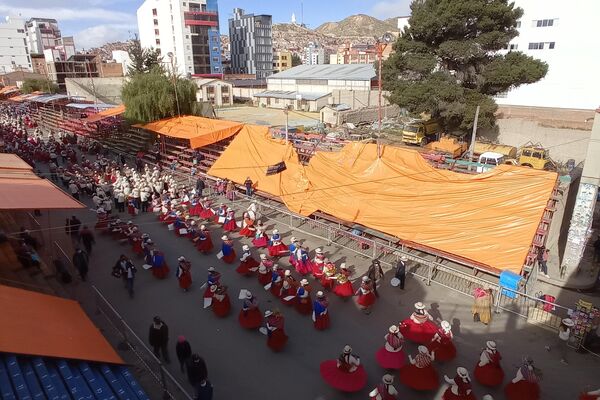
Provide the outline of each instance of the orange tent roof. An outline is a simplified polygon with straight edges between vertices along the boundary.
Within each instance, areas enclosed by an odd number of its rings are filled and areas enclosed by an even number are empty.
[[[31,209],[62,209],[85,208],[87,207],[64,192],[48,180],[40,178],[34,173],[32,168],[19,157],[13,154],[0,154],[0,210],[9,210],[14,209],[18,210]]]
[[[199,148],[222,140],[232,136],[239,132],[242,127],[240,123],[231,121],[212,119],[194,116],[183,116],[164,119],[143,125],[134,125],[137,127],[152,131],[165,136],[190,140],[190,148]]]
[[[14,91],[19,90],[18,87],[14,86],[6,86],[1,89],[0,90],[0,95],[3,94],[14,92]]]
[[[103,110],[89,117],[86,122],[96,122],[103,119],[114,116],[119,115],[124,113],[126,109],[124,105],[118,105],[118,106],[111,108]],[[94,105],[90,105],[91,108]]]
[[[16,288],[0,285],[0,327],[0,352],[73,359],[120,364],[124,364],[123,361],[84,312],[80,305],[75,301]]]
[[[514,166],[502,165],[484,174],[470,175],[436,169],[427,163],[417,151],[384,145],[379,159],[376,144],[350,143],[339,152],[317,152],[305,168],[299,162],[295,150],[283,141],[271,139],[266,127],[244,127],[211,168],[208,174],[242,183],[248,175],[257,185],[258,189],[280,197],[289,209],[303,215],[309,215],[319,210],[343,220],[359,224],[423,246],[460,257],[496,270],[510,270],[520,272],[557,178],[555,173]],[[272,176],[266,176],[267,166],[286,161],[287,170]]]

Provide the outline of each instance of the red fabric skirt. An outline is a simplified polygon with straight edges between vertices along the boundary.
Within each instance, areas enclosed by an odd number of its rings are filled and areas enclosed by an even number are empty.
[[[246,329],[256,329],[260,327],[262,323],[262,314],[259,308],[254,309],[245,311],[241,310],[238,317],[238,320],[241,326]]]
[[[217,301],[213,296],[212,307],[213,313],[218,317],[222,318],[227,316],[229,314],[231,307],[229,296],[226,294],[224,297],[223,301]]]
[[[269,256],[274,257],[278,257],[287,254],[289,251],[288,247],[282,243],[279,244],[274,246],[268,246],[268,250]]]
[[[135,207],[132,205],[128,205],[128,213],[133,216],[135,216]]]
[[[475,366],[474,375],[475,379],[482,385],[492,387],[500,385],[503,381],[504,377],[504,373],[503,369],[492,364],[489,363],[484,366],[480,367],[478,363],[476,367]]]
[[[205,253],[205,254],[210,252],[213,248],[213,244],[211,239],[210,236],[207,236],[206,240],[198,240],[196,246],[196,247],[200,252]]]
[[[233,232],[237,230],[236,220],[228,220],[223,226],[223,230],[227,232]]]
[[[261,286],[264,286],[271,282],[271,273],[269,272],[265,274],[258,273],[258,281]]]
[[[152,269],[152,273],[155,278],[160,279],[165,279],[169,273],[170,271],[169,266],[165,263],[160,267],[153,267]]]
[[[321,276],[320,281],[320,282],[324,289],[332,290],[334,288],[335,284],[335,279],[329,279],[325,274]]]
[[[357,299],[357,302],[360,306],[365,307],[369,307],[374,304],[376,300],[376,295],[372,292],[367,293],[369,294],[360,294]]]
[[[405,365],[406,361],[406,356],[403,350],[396,352],[391,352],[387,350],[384,345],[376,352],[376,359],[381,368],[386,369],[400,369]]]
[[[303,276],[311,273],[312,272],[311,263],[308,261],[297,261],[295,264],[295,268],[298,273]]]
[[[223,256],[222,261],[224,261],[226,263],[230,264],[234,262],[236,258],[236,254],[234,250],[232,249],[231,253],[229,255],[225,256]]]
[[[246,226],[242,228],[239,233],[241,236],[250,237],[254,237],[255,233],[255,232],[250,230],[248,227],[249,226]]]
[[[326,314],[322,314],[318,316],[315,317],[315,321],[313,323],[316,330],[325,330],[329,328],[330,326],[330,322],[329,313],[327,312]]]
[[[253,239],[252,242],[254,246],[258,248],[262,248],[267,247],[268,243],[268,239],[264,236],[257,239]]]
[[[400,381],[405,385],[415,390],[424,391],[437,389],[439,385],[439,379],[438,374],[433,365],[423,368],[418,368],[412,364],[407,364],[400,369]]]
[[[200,216],[201,212],[202,212],[203,208],[201,204],[196,204],[189,209],[189,214],[193,216]]]
[[[337,367],[337,360],[328,360],[320,363],[320,370],[321,376],[326,383],[338,390],[345,392],[356,392],[361,390],[366,386],[367,380],[367,374],[362,365],[359,365],[356,371],[352,372],[347,372],[343,371]]]
[[[282,329],[276,329],[276,330],[271,332],[271,333],[267,338],[267,346],[275,352],[280,352],[288,341],[288,337]]]
[[[214,215],[213,211],[209,208],[205,208],[207,209],[202,209],[198,215],[200,218],[205,219],[209,219],[213,217]]]
[[[450,361],[456,357],[456,348],[451,339],[443,338],[441,342],[433,341],[435,342],[430,342],[427,346],[430,352],[435,352],[435,360],[442,362]]]
[[[132,250],[135,254],[139,255],[143,253],[142,243],[141,240],[139,240],[132,243]]]
[[[168,215],[162,219],[162,221],[163,223],[168,225],[169,224],[174,223],[174,222],[176,218],[177,217],[169,216]],[[160,217],[159,218],[160,220]]]
[[[351,297],[354,295],[354,291],[352,285],[353,284],[349,281],[346,282],[341,284],[336,284],[333,290],[333,293],[340,297]]]
[[[582,393],[579,398],[579,400],[596,400],[600,397],[597,395],[589,395],[585,393]]]
[[[271,294],[275,296],[275,297],[279,297],[280,291],[282,287],[282,283],[281,281],[278,283],[272,283],[270,290]]]
[[[179,279],[179,284],[180,288],[184,289],[188,289],[191,286],[192,282],[191,274],[189,272],[181,275]]]
[[[297,297],[295,295],[295,289],[291,288],[290,289],[284,290],[283,290],[281,295],[280,298],[285,305],[291,306],[296,305],[297,301]],[[291,299],[286,301],[285,298],[290,296],[294,296]]]
[[[298,312],[303,315],[308,315],[312,313],[312,302],[310,296],[309,297],[301,300],[297,300],[295,307]]]
[[[259,267],[259,262],[252,258],[253,257],[249,257],[244,261],[240,262],[240,264],[236,270],[236,272],[237,272],[243,275],[248,276],[252,274],[253,272],[249,269]]]
[[[400,325],[400,332],[406,339],[416,343],[423,344],[429,344],[434,336],[437,332],[438,328],[434,323],[430,321],[426,321],[425,323],[419,324],[416,323],[409,318],[406,318]]]
[[[442,400],[476,400],[476,398],[473,391],[468,395],[460,396],[462,395],[456,395],[452,393],[451,388],[452,387],[448,387],[442,396]]]
[[[504,392],[507,400],[538,400],[540,397],[540,389],[538,384],[534,382],[530,382],[522,380],[514,384],[512,381],[505,387]]]

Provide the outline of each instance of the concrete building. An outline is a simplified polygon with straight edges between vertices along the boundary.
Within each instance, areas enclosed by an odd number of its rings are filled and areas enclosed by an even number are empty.
[[[292,67],[292,53],[289,51],[275,51],[273,57],[273,71],[276,73],[284,71]]]
[[[0,73],[6,73],[23,69],[32,70],[32,65],[27,45],[27,38],[25,32],[25,27],[24,20],[18,17],[6,17],[4,22],[0,23]]]
[[[376,45],[368,45],[357,44],[353,45],[340,47],[335,55],[330,55],[330,64],[372,64],[378,59]]]
[[[515,5],[523,9],[524,13],[517,26],[520,35],[511,41],[506,51],[519,51],[548,63],[549,67],[546,77],[540,81],[529,85],[524,85],[499,96],[496,99],[499,104],[561,108],[584,109],[594,109],[600,105],[600,80],[597,75],[600,68],[600,58],[593,49],[597,47],[596,38],[587,28],[596,26],[597,18],[600,13],[600,3],[596,0],[581,0],[572,6],[566,6],[563,1],[555,0],[540,1],[534,0],[515,0]]]
[[[166,67],[170,69],[172,65],[182,76],[219,76],[223,73],[222,68],[218,5],[217,0],[200,0],[191,2],[178,0],[167,1],[161,0],[147,0],[137,9],[137,17],[140,42],[143,48],[152,48],[159,49]],[[169,52],[173,55],[172,59],[168,56]]]
[[[85,78],[90,79],[95,78],[99,78],[101,69],[99,59],[94,55],[77,54],[72,56],[65,60],[60,60],[47,63],[48,75],[49,79],[57,83],[61,92],[66,91],[66,85],[65,80],[68,78]]]
[[[244,10],[236,8],[233,13],[233,18],[229,18],[229,33],[231,49],[231,73],[236,74],[254,74],[259,79],[269,77],[273,72],[272,24],[272,16],[268,15],[263,15],[245,14]]]
[[[10,72],[4,74],[0,74],[0,82],[5,86],[15,86],[21,88],[25,80],[31,79],[40,80],[47,80],[47,76],[23,70],[18,71]]]
[[[131,59],[128,52],[123,50],[113,50],[112,53],[112,59],[117,63],[121,64],[123,76],[127,75],[129,66],[131,65]]]
[[[77,98],[82,100],[100,103],[113,104],[122,104],[121,94],[122,88],[125,83],[126,78],[122,77],[103,78],[95,76],[92,80],[88,77],[81,77],[77,78],[65,78],[66,92],[68,96]]]
[[[33,72],[47,77],[48,73],[45,56],[42,54],[30,54],[32,65]]]
[[[214,106],[220,107],[233,105],[233,84],[218,79],[200,78],[198,79],[194,79],[194,81],[198,87],[197,96],[197,102],[209,102]]]
[[[45,49],[51,49],[62,44],[61,37],[61,33],[56,19],[42,18],[31,18],[25,22],[27,43],[30,53],[35,54],[43,54]]]
[[[310,42],[304,49],[302,56],[302,60],[303,64],[308,65],[319,65],[326,64],[326,57],[327,57],[325,49],[317,43]]]

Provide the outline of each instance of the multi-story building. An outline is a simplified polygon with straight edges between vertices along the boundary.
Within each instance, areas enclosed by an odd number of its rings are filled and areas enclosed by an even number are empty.
[[[5,73],[25,69],[31,71],[32,65],[27,45],[24,20],[17,17],[6,17],[4,22],[0,24],[0,73]]]
[[[263,15],[245,14],[244,10],[238,8],[234,9],[233,18],[229,18],[229,32],[231,48],[231,72],[234,74],[251,74],[255,75],[257,79],[265,78],[273,73],[272,23],[272,16],[268,15]]]
[[[175,69],[180,75],[205,76],[214,76],[223,74],[222,66],[218,6],[217,0],[201,0],[193,1],[169,0],[147,0],[137,9],[137,16],[140,42],[142,47],[159,49],[166,67]]]
[[[302,56],[302,60],[303,64],[308,65],[316,65],[325,64],[325,57],[326,59],[325,49],[317,43],[310,42],[304,49]]]
[[[26,35],[29,51],[34,54],[43,54],[45,49],[50,49],[62,44],[61,37],[61,33],[59,29],[57,19],[39,18],[31,18],[25,22]]]
[[[292,67],[292,53],[289,51],[275,51],[273,57],[273,69],[275,73],[284,71]]]

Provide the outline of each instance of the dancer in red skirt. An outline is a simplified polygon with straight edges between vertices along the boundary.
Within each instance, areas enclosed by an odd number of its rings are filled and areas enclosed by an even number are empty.
[[[189,214],[192,216],[200,216],[201,211],[203,210],[201,202],[200,202],[196,196],[194,196],[194,197],[191,201],[191,205],[189,209]]]
[[[278,231],[279,230],[275,229],[272,231],[272,235],[269,241],[268,248],[268,252],[271,257],[279,257],[284,255],[288,253],[289,249],[282,241],[281,236]]]
[[[493,341],[486,341],[486,348],[481,352],[480,359],[475,369],[474,374],[475,379],[482,385],[492,387],[500,385],[503,381],[504,377],[504,372],[501,366],[500,361],[502,358],[496,347],[496,343]]]
[[[132,251],[137,255],[141,255],[143,254],[142,241],[144,237],[144,235],[146,235],[146,238],[149,238],[149,235],[147,234],[139,235],[139,231],[138,233],[131,236],[130,238],[132,247]]]
[[[294,265],[296,270],[300,275],[304,276],[308,274],[312,273],[312,263],[309,258],[308,249],[307,247],[303,247],[299,245],[298,246],[295,253],[295,263]]]
[[[211,208],[211,203],[210,201],[206,196],[201,203],[202,209],[199,214],[199,217],[206,220],[210,219],[214,216],[214,212]]]
[[[215,315],[220,318],[226,317],[230,312],[231,307],[229,295],[228,295],[226,286],[221,285],[217,287],[216,291],[213,296],[212,305],[212,310]]]
[[[321,248],[317,248],[316,250],[315,248],[315,256],[312,261],[311,266],[311,272],[313,276],[317,280],[321,278],[325,264],[325,255],[322,249]]]
[[[285,305],[292,306],[296,304],[296,286],[291,285],[289,280],[284,279],[280,293],[279,297]]]
[[[241,326],[246,329],[257,329],[261,326],[262,322],[262,315],[258,306],[258,300],[254,297],[250,291],[245,290],[245,293],[242,308],[239,314],[238,319]]]
[[[521,366],[517,371],[515,378],[505,387],[504,392],[507,400],[538,400],[540,397],[540,388],[538,382],[538,378],[534,364],[533,359],[526,357]]]
[[[243,253],[240,259],[240,264],[236,270],[239,273],[244,276],[249,276],[253,273],[257,271],[259,264],[259,262],[252,257],[251,254],[250,248],[247,244],[242,246]]]
[[[222,260],[226,263],[230,264],[234,262],[236,255],[235,251],[233,247],[233,241],[229,239],[227,235],[223,235],[221,238],[222,242],[221,252],[218,256],[220,255]]]
[[[196,242],[196,248],[203,254],[207,254],[211,252],[214,246],[211,238],[210,233],[206,228],[205,225],[201,225],[198,234]]]
[[[363,276],[361,285],[355,294],[357,298],[356,302],[359,308],[366,314],[370,314],[372,307],[376,300],[376,297],[373,291],[373,287],[371,281],[367,276]]]
[[[316,299],[313,304],[313,312],[312,317],[315,329],[320,330],[324,330],[328,329],[330,325],[330,321],[328,311],[328,301],[325,295],[321,290],[316,293]]]
[[[224,204],[220,203],[219,207],[216,211],[216,213],[214,216],[214,222],[222,225],[223,224],[225,223],[227,215],[227,211],[228,207]]]
[[[343,353],[335,360],[329,360],[325,361],[320,364],[320,371],[322,379],[335,389],[345,392],[356,392],[361,390],[366,386],[367,380],[367,374],[360,362],[359,356],[352,353],[352,346],[346,345],[343,350]]]
[[[433,319],[429,313],[425,309],[425,304],[419,302],[414,304],[415,310],[410,317],[401,322],[399,327],[402,334],[405,338],[416,343],[423,344],[429,344],[437,332],[438,328],[432,321]]]
[[[289,257],[290,266],[291,265],[296,268],[297,259],[297,257],[296,253],[299,247],[299,243],[297,239],[295,237],[291,237],[290,242],[291,242],[288,248],[290,254]]]
[[[347,299],[353,296],[355,292],[349,279],[351,275],[351,271],[347,267],[345,263],[340,264],[340,273],[336,277],[336,284],[333,290],[334,294],[342,298]]]
[[[384,346],[379,349],[376,354],[376,360],[381,367],[385,369],[399,369],[405,365],[406,356],[403,350],[404,339],[400,333],[397,325],[393,325],[388,328],[388,333],[384,336],[385,340]]]
[[[267,259],[265,254],[261,254],[261,261],[258,268],[257,275],[259,284],[263,287],[271,283],[273,262]],[[271,287],[269,286],[267,290]]]
[[[235,218],[235,213],[231,208],[227,208],[227,213],[224,224],[223,225],[223,230],[226,232],[233,232],[237,230],[238,229],[237,224]]]
[[[583,393],[582,393],[579,398],[579,400],[600,400],[600,389],[597,390]]]
[[[447,321],[442,321],[441,326],[438,331],[434,336],[432,340],[428,346],[430,352],[435,352],[436,356],[436,360],[444,362],[452,360],[456,357],[456,348],[453,342],[453,336],[450,323]]]
[[[374,400],[396,400],[398,393],[393,385],[394,379],[394,375],[387,374],[382,377],[382,382],[374,389],[369,393],[369,399]]]
[[[176,274],[177,279],[178,277],[179,285],[184,291],[188,290],[192,283],[191,270],[191,264],[188,260],[187,261],[183,255],[178,258],[179,263],[178,264],[178,268]]]
[[[288,341],[288,337],[285,333],[284,324],[284,318],[282,314],[278,311],[272,312],[268,310],[264,313],[267,336],[267,345],[272,351],[276,352],[280,352]]]
[[[450,385],[446,390],[442,396],[442,400],[475,400],[476,398],[473,392],[471,381],[467,369],[463,367],[458,367],[456,370],[456,375],[452,380],[448,376],[444,376],[445,381]]]
[[[253,239],[256,233],[256,228],[254,227],[254,223],[255,223],[254,219],[251,219],[249,213],[245,211],[243,221],[243,228],[240,230],[239,234],[242,236],[248,237]]]
[[[155,248],[152,252],[152,274],[158,279],[165,279],[167,276],[170,270],[166,262],[165,257],[163,252]]]
[[[325,258],[325,263],[322,276],[320,277],[320,282],[324,289],[329,290],[333,290],[335,283],[335,277],[337,273],[336,267],[334,263],[330,262],[329,259]]]
[[[296,296],[297,298],[295,307],[298,312],[303,315],[310,315],[312,312],[312,303],[310,293],[310,289],[308,280],[302,279],[298,288],[296,292]]]
[[[280,297],[281,290],[283,283],[284,273],[283,269],[279,264],[275,264],[272,269],[271,278],[271,285],[269,289],[273,296]]]
[[[418,353],[414,359],[409,355],[409,363],[400,369],[400,379],[403,384],[415,390],[422,391],[434,390],[438,388],[439,384],[439,378],[437,372],[433,366],[434,354],[430,354],[427,348],[422,345],[418,347]]]
[[[263,248],[268,246],[268,237],[264,231],[264,230],[259,227],[257,227],[255,235],[253,240],[252,241],[253,245],[258,248]]]

